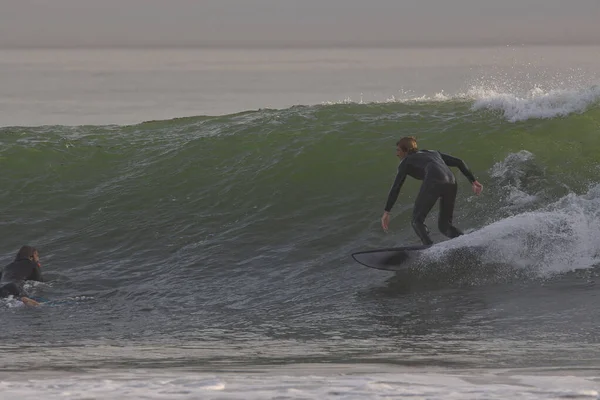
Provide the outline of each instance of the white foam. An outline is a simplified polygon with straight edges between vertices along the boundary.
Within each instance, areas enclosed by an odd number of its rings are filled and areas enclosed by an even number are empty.
[[[494,178],[503,178],[507,176],[507,175],[511,175],[520,180],[524,173],[521,169],[515,168],[522,164],[532,161],[535,157],[534,154],[526,150],[522,150],[516,153],[511,153],[506,156],[504,160],[493,165],[490,172],[490,176]]]
[[[12,308],[19,307],[23,307],[26,305],[20,301],[21,300],[16,299],[12,296],[7,296],[9,297],[0,299],[0,307]]]
[[[590,88],[575,90],[566,90],[562,89],[544,90],[536,86],[527,93],[520,95],[479,87],[469,90],[467,97],[475,101],[472,107],[474,111],[483,109],[500,111],[507,120],[513,122],[536,119],[562,117],[574,113],[580,113],[585,111],[592,105],[600,102],[600,86],[594,86]]]
[[[465,96],[462,94],[455,96],[449,95],[442,90],[432,95],[421,95],[417,96],[407,92],[401,92],[398,96],[393,95],[382,100],[365,100],[364,96],[361,92],[359,99],[354,99],[349,96],[342,100],[334,101],[321,101],[321,105],[357,104],[376,104],[399,103],[427,103],[444,102],[459,99],[464,100]]]
[[[538,196],[529,194],[517,188],[512,187],[507,189],[508,191],[507,201],[512,205],[518,207],[527,205],[533,203],[538,200]]]
[[[369,101],[365,100],[362,94],[358,100],[347,97],[339,101],[322,102],[323,105],[344,104],[427,103],[454,101],[472,101],[471,110],[476,111],[482,110],[499,111],[508,122],[515,122],[533,119],[547,119],[566,116],[575,113],[582,113],[600,101],[600,86],[595,85],[591,87],[582,89],[543,89],[536,86],[529,90],[524,92],[517,90],[503,90],[499,88],[489,88],[485,86],[476,86],[463,93],[447,94],[443,90],[432,95],[425,95],[415,96],[405,92],[397,96],[391,96],[383,100],[375,100]]]
[[[517,208],[531,204],[538,200],[538,194],[527,193],[523,187],[523,180],[528,174],[532,167],[535,168],[535,155],[527,150],[522,150],[516,153],[510,153],[504,160],[493,165],[489,172],[492,179],[506,195],[505,202],[507,208]]]
[[[577,375],[568,371],[535,372],[485,371],[432,371],[403,368],[392,368],[382,365],[369,371],[365,366],[348,367],[339,372],[334,365],[329,365],[327,370],[319,369],[282,367],[265,371],[239,371],[213,374],[202,372],[128,370],[120,372],[98,372],[90,374],[68,374],[40,377],[28,372],[28,376],[20,377],[16,374],[0,381],[0,392],[7,398],[32,399],[43,398],[49,400],[91,398],[97,399],[130,398],[159,399],[262,399],[275,398],[298,399],[379,399],[408,397],[470,400],[484,398],[492,400],[516,398],[531,399],[565,398],[598,399],[598,385],[593,376],[583,374]]]
[[[543,276],[591,267],[600,263],[600,185],[596,185],[583,195],[569,194],[554,203],[535,211],[525,212],[499,220],[473,232],[464,235],[451,241],[441,243],[430,250],[428,256],[438,258],[443,257],[447,250],[460,247],[481,246],[486,248],[483,261],[493,263],[501,263],[526,269]]]

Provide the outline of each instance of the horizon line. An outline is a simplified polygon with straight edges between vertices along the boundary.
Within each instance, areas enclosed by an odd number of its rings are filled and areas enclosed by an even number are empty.
[[[35,45],[31,44],[21,45],[6,45],[0,44],[0,50],[53,50],[134,49],[217,49],[250,50],[273,49],[281,50],[290,49],[328,49],[337,48],[360,49],[441,49],[466,48],[526,47],[595,47],[600,46],[600,41],[562,42],[531,41],[527,42],[515,42],[511,41],[505,42],[475,43],[409,43],[387,42],[359,43],[344,42],[312,43],[291,42],[287,43],[221,43],[191,44],[87,44],[61,45]]]

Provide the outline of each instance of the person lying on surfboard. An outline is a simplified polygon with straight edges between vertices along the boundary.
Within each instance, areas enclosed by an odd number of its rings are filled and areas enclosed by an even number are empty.
[[[476,179],[467,166],[462,160],[437,151],[427,150],[418,150],[416,140],[413,136],[401,138],[396,144],[397,148],[397,155],[401,160],[395,180],[390,190],[381,221],[384,232],[388,231],[391,210],[398,197],[401,188],[407,175],[423,181],[414,206],[412,218],[412,227],[424,245],[430,245],[434,243],[429,236],[429,228],[423,223],[438,199],[440,199],[440,210],[438,222],[439,230],[447,237],[454,238],[464,233],[452,224],[454,206],[457,193],[457,184],[456,179],[449,167],[457,167],[467,179],[471,182],[473,191],[478,196],[484,188]]]
[[[0,298],[4,298],[10,296],[20,300],[27,305],[40,305],[37,301],[31,299],[23,287],[26,281],[29,280],[42,282],[43,280],[40,268],[39,257],[39,252],[34,247],[28,246],[23,246],[17,254],[14,261],[10,264],[6,266],[0,274]]]

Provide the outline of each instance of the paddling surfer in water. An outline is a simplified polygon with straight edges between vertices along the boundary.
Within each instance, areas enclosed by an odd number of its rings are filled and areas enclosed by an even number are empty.
[[[381,221],[384,232],[388,231],[391,210],[398,197],[401,188],[407,175],[423,181],[413,209],[412,226],[424,245],[430,245],[434,243],[429,236],[429,228],[423,223],[438,199],[440,199],[440,210],[438,224],[439,230],[447,237],[454,238],[464,233],[452,224],[453,213],[457,191],[457,184],[456,179],[449,167],[457,167],[467,179],[471,182],[473,191],[478,196],[484,188],[476,179],[467,166],[462,160],[437,151],[425,150],[418,150],[416,139],[412,137],[404,137],[397,142],[397,155],[401,160],[395,180],[390,190]]]
[[[20,300],[27,305],[40,305],[37,301],[31,299],[23,287],[26,281],[37,281],[42,282],[43,280],[40,268],[39,255],[38,250],[30,246],[23,246],[17,254],[14,261],[3,269],[0,273],[0,298],[12,296]]]

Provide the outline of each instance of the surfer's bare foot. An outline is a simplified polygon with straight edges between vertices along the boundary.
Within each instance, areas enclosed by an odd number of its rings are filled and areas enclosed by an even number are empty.
[[[22,297],[21,300],[25,305],[32,306],[36,306],[40,305],[40,303],[32,299],[26,297]]]

